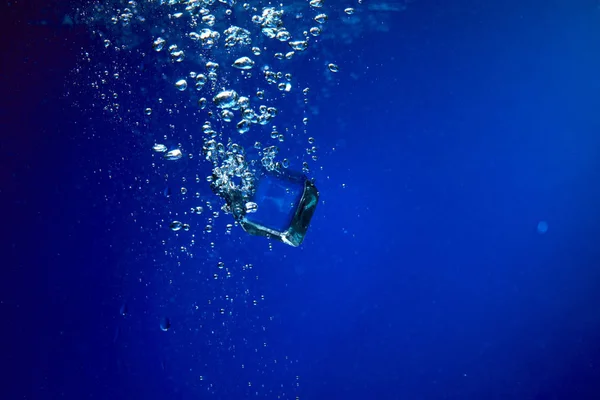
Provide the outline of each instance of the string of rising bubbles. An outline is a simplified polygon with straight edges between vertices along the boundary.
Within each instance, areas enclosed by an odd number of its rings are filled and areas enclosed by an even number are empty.
[[[135,139],[136,156],[152,167],[146,176],[134,176],[132,187],[139,191],[140,209],[133,214],[140,224],[140,231],[149,231],[157,243],[144,243],[144,252],[163,244],[164,256],[175,262],[172,269],[161,264],[170,286],[196,279],[202,291],[189,310],[199,320],[191,330],[211,344],[199,358],[222,357],[239,349],[249,345],[262,361],[254,366],[267,376],[277,366],[286,371],[298,361],[272,352],[264,335],[274,317],[248,316],[247,306],[259,307],[266,302],[254,264],[237,255],[245,236],[236,234],[241,230],[299,247],[319,198],[312,173],[322,170],[318,129],[310,124],[311,116],[319,113],[319,101],[326,99],[346,67],[335,58],[367,29],[382,30],[390,12],[402,11],[409,0],[387,3],[379,1],[288,0],[279,3],[266,0],[90,0],[88,5],[79,9],[76,20],[88,26],[101,44],[102,52],[83,49],[77,77],[87,70],[92,71],[84,86],[92,89],[95,107]],[[247,378],[247,397],[298,398],[299,377],[295,376],[289,384]],[[265,216],[266,203],[259,201],[277,191],[276,209],[287,217],[301,206],[303,218],[282,227]],[[218,397],[219,389],[211,375],[211,365],[207,360],[193,369],[208,392]],[[167,333],[182,327],[181,321],[162,315],[159,329]],[[266,240],[257,254],[273,254],[273,240]],[[241,326],[250,327],[241,342],[232,333]],[[250,367],[244,362],[234,374],[242,376]],[[197,262],[197,271],[182,268],[189,261]],[[139,283],[150,284],[144,281],[145,272],[139,272]]]

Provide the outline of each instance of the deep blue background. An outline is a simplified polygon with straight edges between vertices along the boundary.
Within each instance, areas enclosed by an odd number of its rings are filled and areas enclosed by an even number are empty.
[[[269,256],[262,238],[248,239],[240,253],[253,259],[262,280],[260,289],[270,303],[259,317],[277,316],[267,335],[276,359],[287,353],[298,361],[289,372],[278,370],[268,377],[277,382],[301,376],[300,399],[595,399],[600,397],[600,14],[596,1],[504,1],[500,2],[420,0],[394,17],[390,32],[366,32],[360,40],[338,50],[339,83],[310,122],[321,149],[338,148],[320,155],[324,171],[315,173],[322,200],[302,249],[277,246]],[[142,173],[150,162],[126,156],[136,137],[120,135],[115,123],[81,114],[63,94],[80,47],[92,45],[84,27],[34,26],[27,22],[41,18],[41,6],[16,3],[2,12],[0,91],[2,242],[0,309],[2,320],[2,398],[48,399],[197,398],[199,382],[190,383],[185,370],[193,365],[182,310],[195,286],[184,279],[172,294],[159,270],[166,267],[152,236],[130,223],[130,213],[146,200],[127,195],[131,175],[115,173],[116,179],[89,179],[93,171],[103,166]],[[213,371],[214,382],[232,385],[215,398],[244,398],[224,360],[223,370]],[[173,321],[172,332],[160,332],[157,320],[167,313]],[[90,126],[105,135],[91,142],[83,131]],[[540,235],[536,229],[538,221],[548,221],[548,232]],[[207,347],[196,351],[208,358],[221,354]],[[150,288],[134,285],[141,274],[151,283]],[[128,304],[129,318],[118,315],[121,305]],[[130,249],[139,234],[143,249]]]

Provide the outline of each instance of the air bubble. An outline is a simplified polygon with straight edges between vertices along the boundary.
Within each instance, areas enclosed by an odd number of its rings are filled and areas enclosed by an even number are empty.
[[[320,24],[324,24],[327,20],[328,19],[327,15],[323,13],[318,15],[314,18],[315,21]]]
[[[160,52],[164,47],[166,43],[165,39],[158,37],[153,43],[153,49],[158,52]]]
[[[156,152],[163,153],[167,151],[167,146],[166,146],[163,144],[154,144],[153,149]]]
[[[178,221],[172,221],[169,226],[172,231],[179,231],[183,226],[182,222]]]
[[[254,65],[255,64],[253,60],[252,60],[248,57],[241,57],[234,61],[232,65],[236,68],[242,70],[247,70],[251,69]]]
[[[182,80],[178,80],[175,84],[176,88],[180,91],[183,91],[187,89],[187,81],[184,79],[180,79]]]
[[[162,317],[160,321],[160,329],[165,332],[169,330],[171,326],[171,322],[169,318],[166,317]]]
[[[224,90],[216,95],[213,99],[213,102],[217,107],[225,109],[235,107],[238,100],[238,93],[233,90]]]
[[[307,49],[308,47],[308,43],[305,39],[304,41],[290,41],[288,44],[296,51],[303,51]]]
[[[183,155],[180,149],[176,149],[168,151],[164,154],[164,158],[167,160],[177,160],[181,159]]]

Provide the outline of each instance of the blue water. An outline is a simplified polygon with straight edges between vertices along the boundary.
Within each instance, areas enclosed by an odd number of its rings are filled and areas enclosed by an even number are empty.
[[[314,173],[321,201],[300,249],[246,235],[238,228],[220,237],[212,251],[211,236],[198,231],[192,259],[183,251],[166,254],[164,250],[189,245],[189,236],[176,235],[167,228],[170,211],[184,206],[164,196],[165,184],[152,168],[151,142],[142,133],[116,123],[73,86],[80,49],[98,46],[84,25],[62,26],[63,3],[55,2],[3,3],[0,75],[0,124],[2,157],[0,199],[3,207],[0,306],[2,321],[2,399],[359,399],[600,399],[600,97],[600,10],[596,1],[531,1],[419,0],[410,3],[405,11],[386,15],[387,33],[366,28],[351,45],[338,46],[330,57],[341,67],[326,97],[315,99],[319,112],[310,118],[310,127],[322,151]],[[186,163],[170,174],[186,173]],[[221,215],[218,224],[226,224],[231,216]],[[315,86],[323,80],[323,74],[314,74]],[[222,261],[232,276],[215,266]]]

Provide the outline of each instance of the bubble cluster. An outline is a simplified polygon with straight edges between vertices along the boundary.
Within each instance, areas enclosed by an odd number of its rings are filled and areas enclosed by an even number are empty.
[[[261,291],[259,275],[250,260],[238,260],[237,250],[246,243],[235,216],[259,211],[260,205],[252,201],[257,178],[262,172],[288,168],[308,173],[320,170],[317,154],[325,156],[327,151],[318,149],[311,122],[318,111],[318,101],[329,96],[329,89],[346,70],[335,54],[341,46],[362,35],[366,25],[379,30],[385,21],[385,12],[394,12],[394,5],[383,6],[373,2],[363,6],[360,2],[352,8],[321,0],[297,0],[284,4],[249,0],[243,3],[232,0],[168,0],[141,2],[133,0],[90,1],[94,3],[81,11],[81,20],[89,26],[100,42],[103,55],[83,50],[77,78],[92,70],[81,86],[92,90],[95,100],[91,112],[109,115],[124,131],[116,137],[135,142],[127,156],[146,161],[149,168],[131,172],[117,166],[99,169],[97,175],[111,179],[119,171],[132,174],[127,190],[140,202],[139,210],[131,210],[131,220],[153,240],[138,243],[139,254],[154,261],[148,268],[156,268],[170,289],[182,281],[193,281],[199,289],[192,304],[183,294],[166,296],[163,303],[183,302],[192,308],[195,319],[193,328],[167,310],[157,315],[171,315],[177,328],[195,332],[198,343],[209,343],[207,354],[195,355],[197,359],[237,362],[236,349],[249,349],[272,364],[255,364],[251,367],[259,372],[249,382],[252,389],[245,397],[296,398],[298,381],[295,377],[289,382],[271,381],[274,364],[286,370],[296,361],[275,353],[265,337],[273,317],[249,315],[247,306],[260,307],[265,298]],[[211,377],[216,369],[207,362],[189,371],[217,398],[223,393]],[[309,88],[304,79],[306,69],[324,77],[321,84]],[[148,282],[145,271],[139,273],[139,285],[151,285],[158,294],[159,282]],[[160,330],[171,330],[171,319],[162,316]],[[269,241],[258,254],[276,253]],[[231,333],[237,329],[244,329],[244,342]],[[250,370],[250,361],[246,360],[239,370]],[[363,18],[366,10],[376,14],[371,18]],[[341,68],[328,60],[339,60]],[[106,201],[111,203],[113,196],[106,195]],[[262,383],[255,377],[265,375]]]
[[[231,26],[224,31],[225,41],[224,47],[229,48],[236,46],[244,46],[252,44],[250,31],[240,27],[236,26]]]

